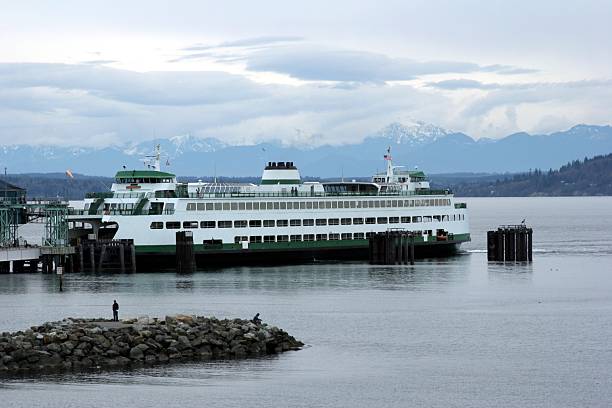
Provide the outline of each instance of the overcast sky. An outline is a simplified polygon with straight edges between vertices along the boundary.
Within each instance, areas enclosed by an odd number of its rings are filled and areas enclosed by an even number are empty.
[[[457,0],[389,1],[175,1],[33,1],[5,2],[0,13],[0,142],[98,146],[189,134],[200,137],[215,137],[232,144],[245,144],[274,139],[300,145],[354,143],[392,122],[425,121],[477,137],[500,137],[518,131],[545,133],[566,129],[578,123],[609,124],[612,120],[612,1],[461,1]]]

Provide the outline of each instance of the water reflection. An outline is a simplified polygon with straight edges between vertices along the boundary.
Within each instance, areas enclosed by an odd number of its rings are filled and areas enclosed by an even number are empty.
[[[488,277],[490,281],[519,282],[532,282],[534,268],[532,262],[488,262],[487,265]]]

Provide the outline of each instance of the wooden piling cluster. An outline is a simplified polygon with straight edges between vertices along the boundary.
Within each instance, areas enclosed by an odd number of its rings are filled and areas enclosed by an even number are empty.
[[[195,271],[196,267],[193,235],[192,231],[180,231],[176,233],[176,271],[179,273],[190,273]]]
[[[89,270],[90,271],[117,270],[123,272],[129,271],[136,272],[136,255],[133,240],[83,240],[76,249],[76,261],[79,271]]]
[[[415,241],[415,236],[413,233],[404,231],[389,231],[371,235],[369,239],[369,258],[370,264],[394,265],[397,264],[407,264],[414,265],[415,253],[414,249]]]
[[[522,225],[512,225],[500,226],[497,230],[487,231],[487,251],[488,261],[496,261],[501,262],[508,261],[531,262],[533,258],[532,253],[532,235],[533,233],[532,228]]]

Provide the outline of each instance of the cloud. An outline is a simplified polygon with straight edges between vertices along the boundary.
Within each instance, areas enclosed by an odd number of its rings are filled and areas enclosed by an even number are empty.
[[[251,144],[259,141],[276,140],[299,144],[340,144],[356,141],[408,112],[427,121],[444,115],[444,98],[419,91],[409,86],[382,86],[370,84],[356,84],[350,87],[323,86],[316,84],[297,86],[259,84],[240,76],[214,72],[166,72],[138,73],[119,69],[79,64],[0,64],[0,142],[15,143],[14,134],[19,134],[21,143],[76,145],[97,145],[121,140],[140,141],[149,138],[188,133],[203,137],[217,137],[231,144]],[[93,136],[114,134],[113,139],[102,140]],[[303,129],[303,133],[295,135],[295,128]],[[436,106],[433,110],[424,106]]]
[[[313,81],[327,81],[372,82],[377,83],[393,81],[411,80],[421,76],[428,75],[453,73],[498,72],[505,74],[529,72],[529,70],[502,65],[481,66],[475,63],[458,61],[417,61],[405,58],[394,58],[383,54],[361,51],[333,49],[304,44],[295,46],[287,46],[264,49],[250,53],[244,57],[248,70],[259,72],[274,72],[288,75],[294,78]]]
[[[260,37],[248,38],[232,41],[228,41],[212,45],[198,44],[181,49],[184,51],[200,51],[224,48],[231,48],[258,47],[267,46],[280,43],[295,42],[303,41],[303,37],[297,36],[264,36]]]
[[[141,73],[94,65],[77,64],[0,63],[0,87],[15,88],[47,87],[67,91],[84,91],[91,95],[97,95],[101,98],[144,105],[202,105],[227,102],[239,99],[261,98],[265,90],[243,77],[222,72],[151,72]]]
[[[427,89],[419,89],[403,83],[388,84],[369,81],[307,82],[298,86],[255,82],[243,76],[216,72],[190,72],[172,71],[144,73],[88,64],[0,64],[0,143],[50,144],[80,146],[101,146],[129,141],[134,142],[188,133],[198,137],[215,137],[229,144],[243,144],[279,140],[286,144],[312,147],[321,144],[338,145],[357,142],[391,123],[410,117],[465,132],[474,136],[501,136],[516,130],[537,131],[539,126],[551,127],[551,120],[543,121],[543,117],[568,118],[563,122],[610,123],[607,108],[612,102],[612,82],[604,80],[578,81],[563,83],[485,83],[464,79],[431,83]],[[460,98],[451,97],[441,89],[458,93]],[[484,92],[469,92],[480,88]]]

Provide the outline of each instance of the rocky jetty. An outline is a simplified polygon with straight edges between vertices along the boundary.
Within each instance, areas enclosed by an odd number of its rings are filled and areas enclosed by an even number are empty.
[[[290,350],[298,350],[304,344],[279,328],[241,319],[221,320],[211,317],[176,315],[161,319],[144,317],[117,322],[101,319],[84,319],[68,318],[58,322],[51,322],[22,331],[11,333],[5,332],[0,335],[0,375],[99,368],[117,368],[178,362],[218,359],[247,358],[279,353]]]

